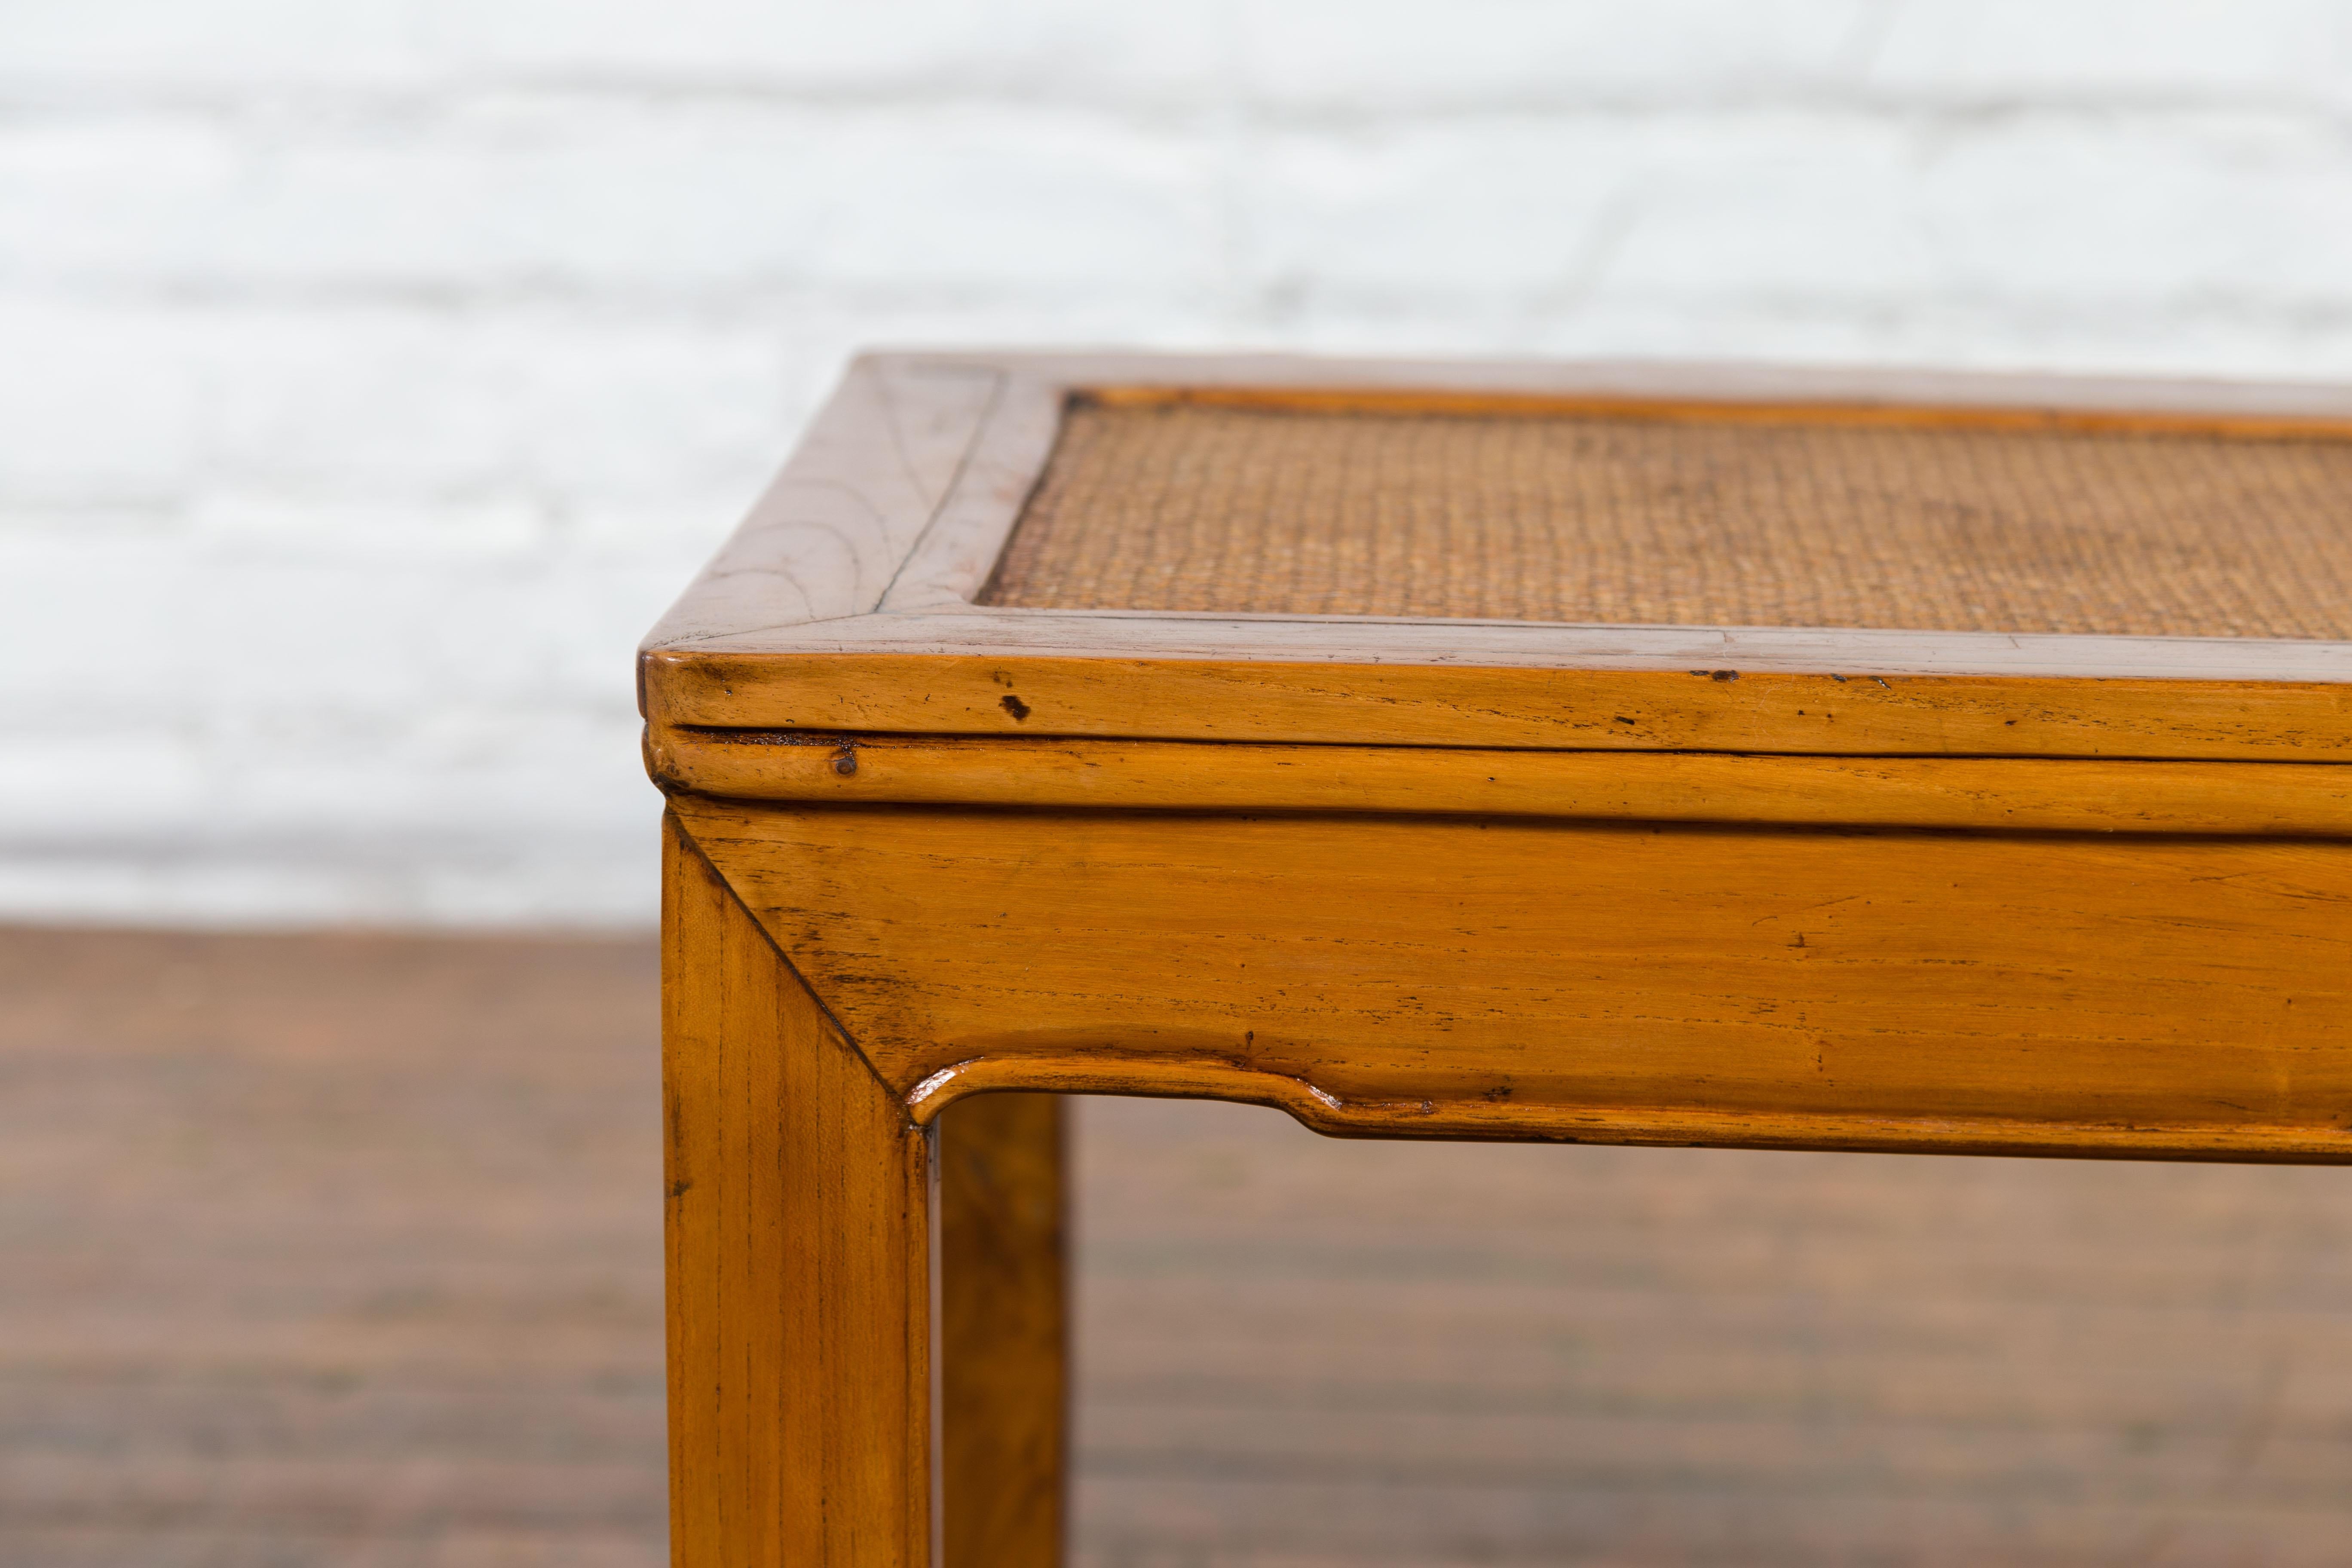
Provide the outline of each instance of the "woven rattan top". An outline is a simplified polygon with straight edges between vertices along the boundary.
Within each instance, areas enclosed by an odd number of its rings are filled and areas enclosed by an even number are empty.
[[[1493,618],[1579,623],[1836,627],[2352,639],[2352,441],[2328,436],[1914,423],[1868,417],[1363,410],[1077,403],[982,601],[1025,607]]]

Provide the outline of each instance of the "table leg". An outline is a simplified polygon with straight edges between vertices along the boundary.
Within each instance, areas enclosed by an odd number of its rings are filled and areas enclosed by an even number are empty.
[[[944,1528],[947,1568],[1056,1568],[1062,1560],[1066,1415],[1065,1113],[1061,1096],[998,1092],[976,1096],[950,1107],[939,1119]]]
[[[664,979],[670,1410],[674,1563],[680,1568],[926,1568],[934,1561],[931,1435],[929,1148],[924,1136],[674,821],[666,826]]]

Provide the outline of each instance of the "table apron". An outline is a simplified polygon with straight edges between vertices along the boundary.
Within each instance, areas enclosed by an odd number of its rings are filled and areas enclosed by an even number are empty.
[[[677,819],[875,1068],[919,1120],[962,1094],[1004,1089],[1196,1096],[1268,1102],[1334,1134],[2322,1161],[2352,1160],[2352,841],[1398,816],[804,805],[677,797]]]

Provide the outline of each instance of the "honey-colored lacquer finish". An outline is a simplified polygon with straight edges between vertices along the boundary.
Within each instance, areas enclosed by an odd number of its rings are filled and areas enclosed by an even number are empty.
[[[814,435],[727,550],[644,647],[643,704],[656,724],[910,733],[1801,753],[2341,760],[2352,755],[2352,642],[2180,635],[2155,615],[2161,636],[1899,629],[1973,622],[1937,614],[1911,623],[1892,605],[1868,626],[1564,625],[1528,621],[1021,608],[980,602],[1049,459],[1072,397],[1195,401],[1263,407],[1587,411],[1679,420],[2229,435],[2252,441],[2341,441],[2352,426],[2352,394],[2326,387],[2200,385],[1646,365],[1414,364],[1212,358],[904,355],[859,361]],[[2263,573],[2308,575],[2273,551]],[[2116,571],[2147,574],[2126,541]],[[2096,572],[2074,587],[2095,597]]]
[[[2352,837],[2352,768],[2330,764],[2002,758],[1832,757],[1418,747],[1290,746],[1041,739],[1034,741],[655,727],[647,731],[647,767],[664,786],[712,796],[822,804],[964,805],[1038,807],[1520,816],[1608,820],[1978,828],[2060,832]]]
[[[1064,1101],[1051,1094],[999,1093],[963,1098],[940,1117],[942,1449],[947,1568],[1055,1568],[1061,1557],[1066,1413],[1066,1272],[1064,1255]]]
[[[1475,819],[767,807],[678,797],[680,816],[892,1085],[919,1107],[963,1087],[1085,1089],[1264,1099],[1341,1132],[2338,1159],[2352,1148],[2352,841],[1707,828]]]
[[[2074,471],[2063,496],[2012,464],[1979,489],[2060,506],[2059,528],[2004,513],[2011,568],[2066,532],[2062,590],[2014,568],[2001,597],[1966,601],[1975,538],[1928,483],[1909,488],[1933,561],[1853,534],[1879,503],[1860,472],[1829,545],[1914,595],[1874,600],[1853,567],[1842,581],[1860,626],[1806,625],[1809,507],[1769,518],[1787,615],[1760,626],[1559,624],[1442,616],[1577,612],[1575,595],[1442,595],[1426,617],[1287,613],[1306,605],[1391,605],[1378,571],[1341,596],[1294,580],[1275,523],[1349,550],[1388,537],[1385,489],[1343,463],[1353,531],[1213,498],[1190,511],[1176,460],[1147,497],[1098,471],[1052,526],[1129,531],[1003,566],[1074,400],[1350,411],[1605,411],[1613,418],[1935,431],[2090,432],[2145,482],[2138,437],[2342,443],[2352,429],[2352,392],[1587,365],[1451,365],[949,354],[862,359],[754,514],[641,650],[647,766],[672,800],[667,920],[674,1517],[683,1568],[849,1564],[1048,1565],[1059,1553],[1063,1420],[1058,1091],[1194,1096],[1266,1102],[1326,1133],[2352,1163],[2352,642],[2328,640],[2327,576],[2249,538],[2206,541],[2263,578],[2294,617],[2216,612],[2128,526],[2150,494],[2179,537],[2269,513],[2277,485],[2241,471],[2239,513],[2189,504],[2179,449],[2154,490]],[[1419,484],[1415,567],[1492,587],[1535,556],[1447,563],[1527,498],[1453,481]],[[1088,608],[1142,544],[1148,566],[1216,612],[1174,613],[1130,570],[1130,609]],[[1840,440],[1801,446],[1823,484],[1870,465],[1840,453],[1954,446]],[[1695,477],[1641,505],[1764,505]],[[1156,529],[1164,517],[1258,574],[1207,569]],[[1257,431],[1250,496],[1297,499]],[[2319,465],[2294,538],[2331,549]],[[938,1125],[942,1163],[934,1228],[924,1126]],[[1646,547],[1643,512],[1600,531]],[[1633,444],[1679,463],[1685,439]]]
[[[1868,674],[1759,668],[1758,636],[1675,635],[1671,652],[1696,668],[1619,668],[1564,634],[1554,662],[1504,666],[1469,626],[1447,639],[1460,663],[1415,663],[1410,657],[1437,622],[1348,630],[1365,650],[1386,642],[1394,662],[1274,660],[1298,624],[1150,621],[1181,631],[1202,651],[1197,658],[1136,658],[1123,635],[1141,620],[1006,611],[969,634],[1030,644],[992,654],[843,650],[820,654],[647,654],[646,713],[656,724],[764,730],[1634,751],[1693,751],[1827,755],[1949,755],[2352,762],[2352,681],[2303,678],[2352,669],[2352,652],[2336,644],[2267,645],[2278,657],[2199,642],[2147,643],[2150,661],[2174,660],[2183,674],[2148,679],[2137,658],[2111,674],[2095,662],[2105,638],[2050,638],[2064,650],[2010,647],[2027,639],[1992,639],[2032,666],[2014,676],[1906,674],[1896,652],[1856,633],[1773,656]],[[2244,679],[2197,679],[2190,672],[2236,659],[2252,665]],[[2082,675],[2048,674],[2044,660],[2079,658]],[[1034,645],[1067,634],[1069,653],[1039,656]],[[1542,637],[1498,639],[1536,659]],[[1609,647],[1640,647],[1631,637],[1606,638]]]
[[[674,822],[666,828],[664,1052],[670,1407],[674,1559],[679,1568],[920,1568],[933,1561],[928,1142]]]

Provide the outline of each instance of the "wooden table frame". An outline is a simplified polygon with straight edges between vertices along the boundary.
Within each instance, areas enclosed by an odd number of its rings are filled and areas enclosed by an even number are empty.
[[[646,643],[640,661],[648,769],[667,794],[665,978],[674,1531],[679,1564],[1049,1564],[1060,1556],[1062,1376],[1060,1091],[1191,1096],[1269,1103],[1330,1134],[2240,1160],[2352,1161],[2352,644],[2254,640],[1039,611],[975,605],[1073,396],[1350,407],[1564,408],[1701,417],[2352,435],[2352,395],[2337,391],[1618,366],[1427,366],[1265,360],[919,354],[862,358],[743,528]]]

